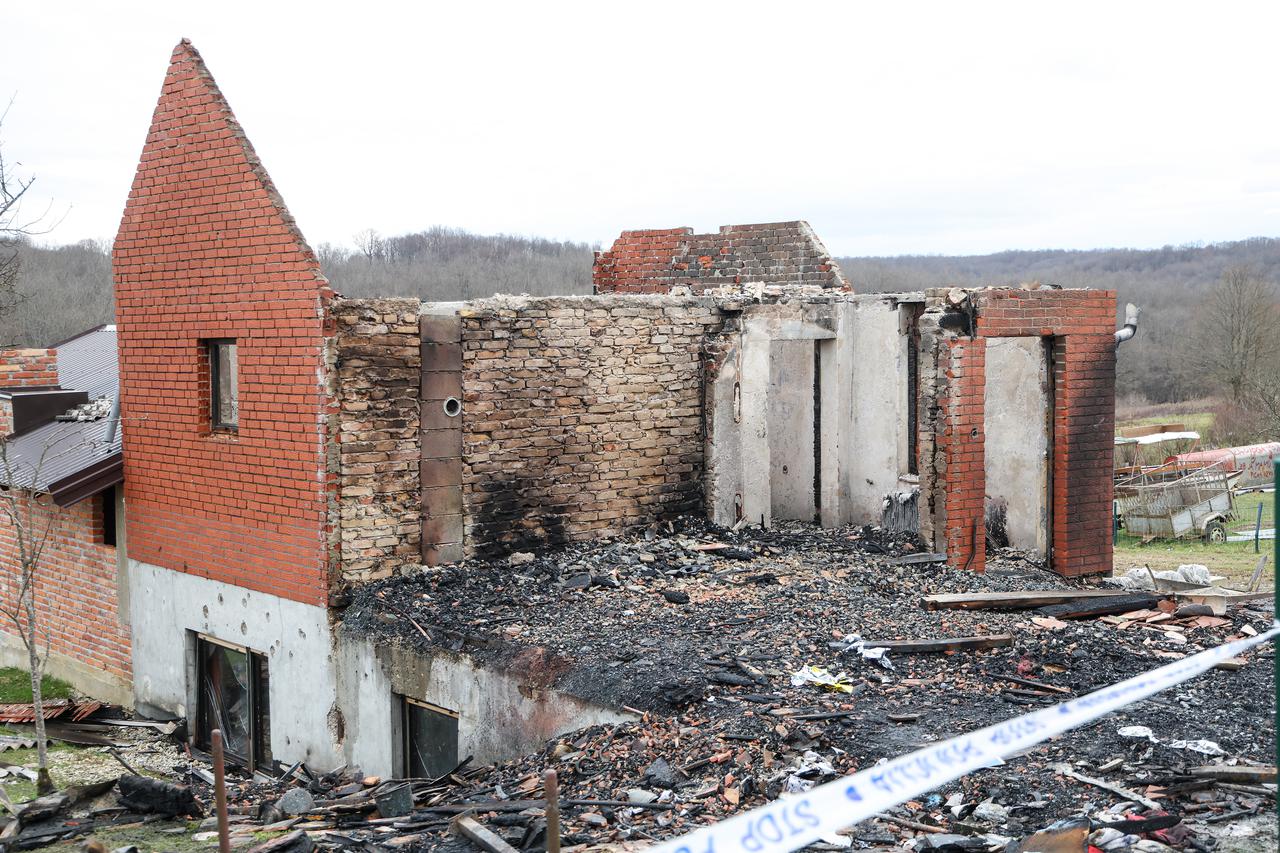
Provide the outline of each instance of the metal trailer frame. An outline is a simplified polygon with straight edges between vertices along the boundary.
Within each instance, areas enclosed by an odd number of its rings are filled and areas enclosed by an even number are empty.
[[[1225,542],[1225,522],[1234,518],[1234,487],[1242,472],[1228,470],[1223,461],[1187,472],[1146,472],[1116,486],[1117,509],[1129,534],[1147,539],[1201,536],[1212,541],[1215,533],[1220,531]]]

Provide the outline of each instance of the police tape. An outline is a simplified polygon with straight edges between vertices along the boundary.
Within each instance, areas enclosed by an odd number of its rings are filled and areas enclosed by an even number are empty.
[[[994,765],[999,759],[1178,684],[1280,633],[1280,620],[1269,631],[1213,648],[1069,701],[941,742],[814,788],[801,795],[780,798],[768,804],[650,848],[653,853],[787,853],[979,769]]]

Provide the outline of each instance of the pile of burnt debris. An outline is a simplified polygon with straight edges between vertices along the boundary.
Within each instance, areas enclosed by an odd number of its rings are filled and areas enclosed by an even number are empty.
[[[468,760],[436,779],[377,779],[353,769],[320,774],[296,764],[275,777],[231,775],[228,791],[232,845],[265,853],[304,853],[312,849],[544,850],[555,825],[563,849],[638,849],[952,736],[1074,697],[1213,646],[1264,631],[1274,621],[1270,602],[1233,602],[1222,611],[1166,593],[1063,580],[1021,553],[993,557],[982,575],[950,569],[912,536],[870,528],[822,530],[800,524],[734,533],[687,521],[637,536],[418,572],[362,589],[343,613],[344,628],[383,642],[457,651],[498,665],[530,649],[541,649],[550,688],[628,713],[631,719],[563,734],[525,757],[485,767]],[[813,850],[1125,851],[1273,849],[1276,790],[1273,649],[1264,644],[1220,667],[823,839]],[[71,801],[14,821],[16,849],[42,821],[70,837],[93,833],[96,821],[161,820],[163,815],[203,816],[203,825],[171,824],[171,831],[206,842],[214,837],[212,776],[199,755],[177,765],[169,786],[120,779],[113,803],[77,813]],[[546,772],[556,773],[559,793],[548,799]]]

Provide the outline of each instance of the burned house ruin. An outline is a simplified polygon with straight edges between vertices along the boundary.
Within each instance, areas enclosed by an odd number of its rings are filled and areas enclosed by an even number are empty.
[[[859,295],[805,222],[734,226],[701,236],[688,229],[628,231],[596,259],[593,296],[539,298],[500,296],[463,303],[431,303],[409,298],[345,299],[334,292],[198,53],[185,40],[174,51],[117,236],[114,252],[127,555],[122,557],[134,700],[141,711],[189,718],[197,745],[219,726],[244,764],[305,760],[318,769],[353,763],[372,773],[427,772],[469,753],[481,762],[531,748],[555,733],[627,713],[559,690],[557,663],[533,649],[495,666],[443,645],[430,655],[345,632],[342,616],[354,590],[375,581],[458,563],[614,536],[691,513],[728,528],[785,520],[917,530],[953,566],[982,572],[989,517],[1016,547],[1037,551],[1063,576],[1111,571],[1110,484],[1114,389],[1114,292],[1030,287]]]

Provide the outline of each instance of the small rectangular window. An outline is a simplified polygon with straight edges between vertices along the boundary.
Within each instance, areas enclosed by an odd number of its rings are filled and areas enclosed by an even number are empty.
[[[266,659],[262,655],[245,648],[200,635],[196,641],[198,692],[197,746],[207,750],[211,745],[211,732],[216,728],[222,732],[225,753],[230,761],[251,770],[269,766],[271,761],[269,730],[269,685]]]
[[[404,749],[403,764],[407,778],[437,778],[455,769],[458,763],[458,745],[459,717],[458,713],[438,706],[401,696],[403,729],[402,734]]]
[[[216,429],[234,430],[238,428],[238,371],[237,342],[232,339],[216,339],[207,342],[207,352],[210,370],[211,407],[211,424]]]
[[[101,524],[100,543],[112,547],[117,546],[116,537],[117,515],[116,511],[117,499],[117,486],[111,486],[98,494],[95,499],[99,502],[98,512]]]

